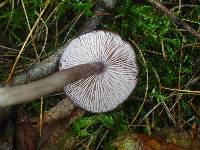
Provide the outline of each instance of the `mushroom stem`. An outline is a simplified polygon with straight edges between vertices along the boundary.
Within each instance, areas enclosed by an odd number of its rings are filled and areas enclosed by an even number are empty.
[[[86,78],[94,74],[97,74],[103,71],[104,67],[103,63],[99,62],[95,62],[97,63],[84,64],[80,65],[64,70],[55,73],[41,80],[36,81],[28,84],[17,86],[10,87],[0,88],[0,107],[4,107],[18,104],[31,101],[52,93],[58,90],[59,90],[63,89],[66,85],[84,78]]]

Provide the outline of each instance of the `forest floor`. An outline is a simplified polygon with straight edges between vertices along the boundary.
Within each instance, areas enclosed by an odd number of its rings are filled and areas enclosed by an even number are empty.
[[[200,132],[200,53],[200,0],[177,0],[171,1],[163,0],[159,2],[155,0],[129,0],[119,1],[115,6],[113,3],[118,0],[100,0],[111,6],[102,13],[95,12],[95,7],[99,1],[97,0],[23,0],[13,1],[3,0],[0,4],[0,81],[2,85],[11,83],[13,78],[25,70],[28,70],[32,66],[44,60],[53,54],[69,40],[77,36],[85,22],[95,16],[100,16],[105,19],[97,25],[97,29],[107,30],[119,34],[122,38],[133,46],[136,54],[139,71],[137,87],[126,101],[114,110],[107,113],[95,114],[86,112],[69,104],[65,104],[70,108],[70,111],[65,112],[66,116],[59,117],[55,120],[47,119],[49,114],[55,113],[59,107],[59,102],[65,98],[64,92],[55,93],[44,97],[36,101],[21,105],[14,108],[15,115],[13,123],[15,127],[15,136],[20,138],[14,142],[18,149],[32,149],[36,148],[45,149],[127,149],[131,147],[135,149],[174,149],[196,149],[200,148],[199,136]],[[31,144],[27,141],[32,141]]]

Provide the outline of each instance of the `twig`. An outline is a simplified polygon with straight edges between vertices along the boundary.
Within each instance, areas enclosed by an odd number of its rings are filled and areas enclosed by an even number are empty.
[[[4,1],[0,3],[0,8],[7,4],[9,1],[10,0],[4,0]]]
[[[165,61],[167,61],[167,56],[165,51],[163,39],[161,39],[161,45],[162,55]]]
[[[40,123],[39,127],[41,128],[39,128],[40,138],[42,134],[43,120],[43,104],[44,100],[42,96],[41,98],[40,111]]]
[[[63,118],[69,115],[75,108],[75,106],[70,102],[68,98],[65,98],[52,108],[48,111],[44,112],[43,116],[44,120],[43,119],[43,124],[50,124],[55,121]],[[37,118],[32,118],[31,121],[39,127],[39,119],[40,121],[39,117],[35,117]]]
[[[175,119],[171,114],[169,109],[163,100],[162,102],[161,102],[164,107],[169,118],[170,118],[174,125],[176,125],[176,123]]]
[[[0,48],[9,50],[16,52],[19,52],[19,50],[8,47],[1,45],[0,44]],[[1,50],[2,49],[0,49],[0,50]]]
[[[155,109],[159,107],[162,102],[158,102],[160,103],[156,103],[158,104],[156,105],[147,113],[145,115],[139,122],[138,125],[139,125],[152,113]],[[132,126],[132,125],[133,124],[129,125]]]
[[[5,36],[6,33],[11,22],[13,15],[15,5],[15,1],[11,1],[11,11],[9,19],[6,27],[3,34]],[[2,4],[2,3],[1,2],[1,4]]]
[[[66,40],[68,37],[70,33],[79,20],[83,14],[85,12],[82,11],[78,16],[78,18],[77,16],[74,22],[66,34],[64,40],[63,41],[63,45],[66,41]]]
[[[200,95],[200,91],[184,90],[178,89],[176,89],[164,87],[162,85],[161,89],[172,91],[178,92],[179,90],[179,93],[182,92],[185,94],[196,95]]]
[[[106,136],[109,130],[107,129],[103,136],[102,137],[95,150],[98,150],[102,142]]]
[[[188,103],[192,109],[197,115],[200,119],[200,113],[194,105],[193,104],[191,99],[189,102],[188,100]]]
[[[161,11],[166,15],[170,17],[177,25],[180,25],[184,28],[190,33],[195,36],[200,40],[200,33],[195,30],[186,23],[176,16],[168,9],[163,5],[162,4],[157,1],[159,0],[148,0],[150,3],[154,5]]]
[[[40,19],[44,25],[45,27],[45,37],[43,46],[41,51],[38,57],[39,60],[46,47],[48,35],[48,28],[44,20],[40,17]],[[39,15],[40,14],[36,13],[38,16],[39,18]]]

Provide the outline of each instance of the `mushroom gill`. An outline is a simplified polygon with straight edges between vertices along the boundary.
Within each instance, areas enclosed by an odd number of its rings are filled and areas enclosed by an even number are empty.
[[[74,104],[88,111],[93,112],[106,112],[114,109],[125,100],[126,100],[131,93],[135,87],[137,82],[138,69],[135,55],[134,51],[131,45],[123,40],[120,36],[114,33],[106,31],[101,31],[99,30],[87,33],[86,33],[74,39],[67,45],[63,54],[60,60],[60,70],[67,69],[77,65],[88,63],[100,62],[104,64],[103,72],[102,70],[99,74],[94,74],[86,78],[70,84],[64,88],[65,92]]]

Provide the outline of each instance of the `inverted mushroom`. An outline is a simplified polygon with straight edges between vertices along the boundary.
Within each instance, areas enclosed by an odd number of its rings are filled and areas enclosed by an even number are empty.
[[[118,35],[114,33],[106,31],[94,31],[92,32],[86,33],[72,40],[66,47],[63,55],[60,60],[60,71],[44,79],[23,85],[11,87],[0,88],[0,108],[3,107],[27,102],[41,97],[61,89],[66,85],[64,89],[68,96],[74,104],[88,111],[95,112],[104,112],[109,111],[115,108],[125,100],[126,100],[135,87],[137,82],[138,68],[136,62],[135,54],[131,45],[126,42]]]
[[[99,74],[94,74],[89,77],[67,85],[64,89],[66,93],[73,103],[78,106],[88,111],[93,112],[104,112],[109,111],[115,108],[125,100],[126,100],[131,93],[135,87],[137,82],[138,69],[137,65],[134,51],[130,44],[122,40],[120,36],[114,33],[106,31],[94,31],[82,35],[74,39],[67,45],[63,54],[60,61],[60,70],[67,69],[77,65],[88,63],[101,62],[104,66],[104,70],[98,73]]]

